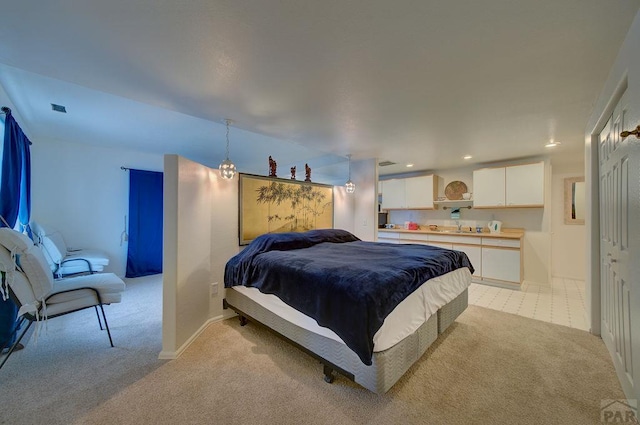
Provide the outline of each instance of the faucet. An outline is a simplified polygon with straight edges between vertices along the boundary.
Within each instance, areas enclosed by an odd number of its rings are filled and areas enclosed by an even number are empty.
[[[457,230],[457,232],[461,232],[462,230],[461,231],[461,226],[459,220],[456,220]]]

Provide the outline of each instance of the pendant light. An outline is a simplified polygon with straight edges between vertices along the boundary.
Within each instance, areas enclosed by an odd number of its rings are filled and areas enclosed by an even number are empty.
[[[226,159],[222,161],[219,166],[219,170],[222,178],[229,180],[233,179],[236,173],[236,167],[233,163],[229,158],[229,125],[233,123],[233,120],[229,119],[225,119],[226,127]]]
[[[349,162],[349,176],[348,180],[345,184],[347,194],[348,193],[354,193],[355,191],[356,185],[351,180],[351,153],[347,155]]]

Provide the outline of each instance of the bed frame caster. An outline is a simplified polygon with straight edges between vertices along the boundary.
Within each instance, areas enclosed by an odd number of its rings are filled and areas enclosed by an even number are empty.
[[[239,315],[239,319],[240,323],[241,326],[245,326],[248,322],[247,318],[245,316],[241,315]]]
[[[324,381],[328,383],[332,383],[335,379],[334,372],[332,368],[326,365],[324,365],[323,369],[324,377]]]

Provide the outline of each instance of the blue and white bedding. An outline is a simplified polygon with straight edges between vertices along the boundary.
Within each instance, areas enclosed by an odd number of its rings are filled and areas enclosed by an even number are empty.
[[[225,271],[225,287],[241,285],[259,288],[261,292],[278,296],[282,301],[299,311],[315,319],[319,325],[331,329],[356,353],[365,364],[370,365],[374,346],[373,338],[389,313],[404,299],[429,279],[466,266],[473,273],[473,267],[464,253],[422,245],[404,245],[364,242],[344,230],[331,229],[299,233],[269,234],[258,237],[243,251],[228,262]]]

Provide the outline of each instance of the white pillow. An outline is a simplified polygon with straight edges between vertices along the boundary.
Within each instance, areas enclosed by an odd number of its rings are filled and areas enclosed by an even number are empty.
[[[42,236],[46,234],[45,230],[41,227],[39,223],[33,220],[31,220],[30,225],[34,239],[35,244],[39,244]]]
[[[33,241],[26,235],[12,229],[3,226],[0,230],[0,245],[2,245],[10,251],[13,252],[20,252],[28,250],[32,246],[34,246]]]
[[[30,281],[33,292],[37,300],[42,300],[52,292],[53,286],[53,274],[42,252],[39,247],[33,245],[28,250],[21,253],[18,259],[18,263]]]
[[[40,236],[41,244],[42,248],[45,253],[48,260],[50,264],[60,264],[66,254],[66,251],[61,251],[58,246],[52,238],[47,235],[42,235],[44,236]]]
[[[16,268],[8,250],[4,247],[0,247],[0,270],[7,272],[7,279],[10,286],[22,306],[33,304],[37,304],[35,301],[35,296],[29,282],[24,274],[14,269]]]

